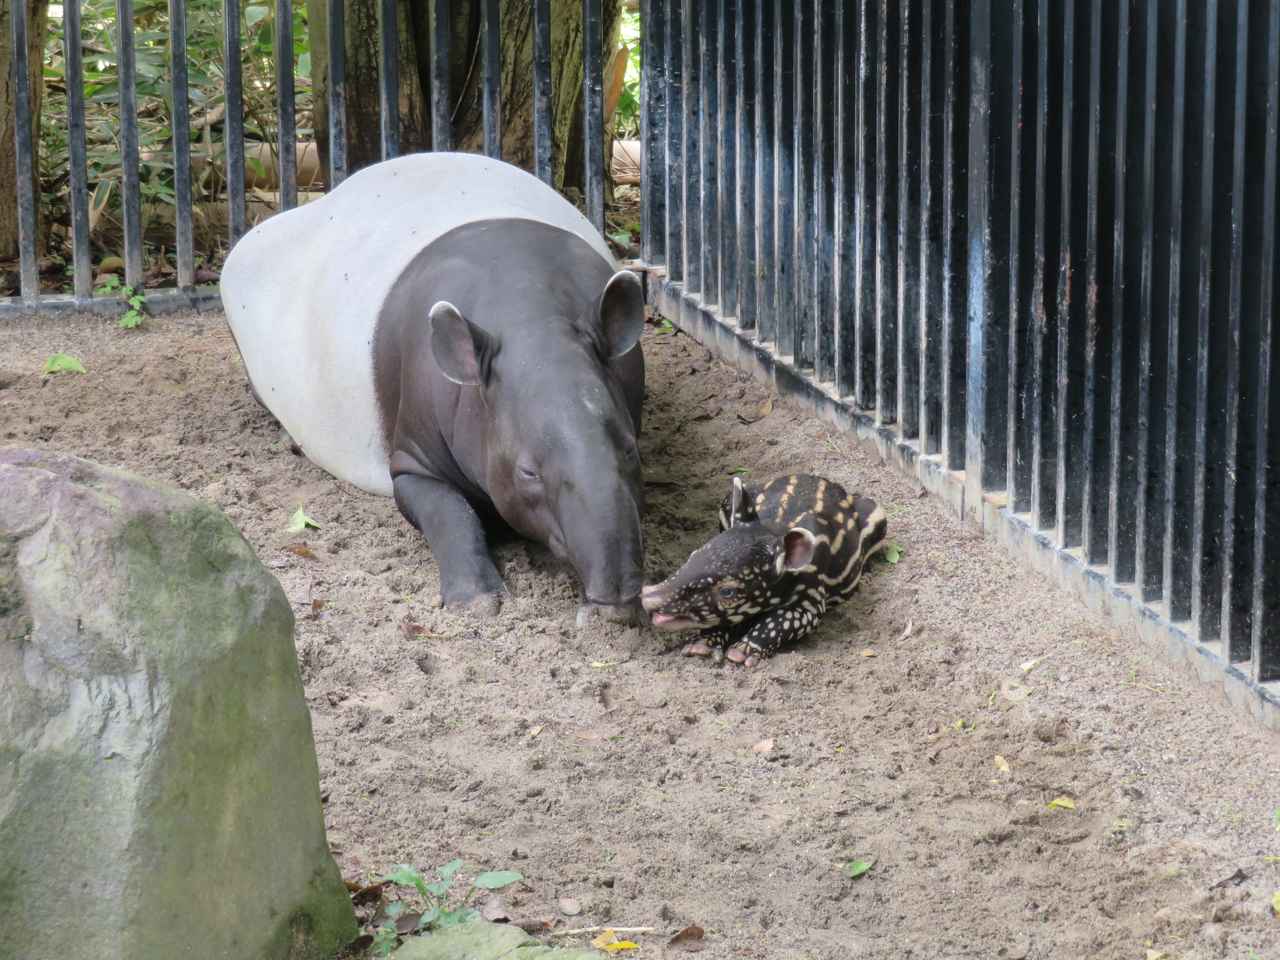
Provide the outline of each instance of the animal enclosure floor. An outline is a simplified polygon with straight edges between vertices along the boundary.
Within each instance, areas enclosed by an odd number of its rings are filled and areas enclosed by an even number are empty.
[[[901,561],[874,564],[854,600],[832,614],[808,642],[751,672],[678,656],[679,639],[632,627],[575,628],[576,582],[541,549],[515,542],[500,548],[501,568],[515,596],[498,619],[478,624],[439,610],[433,556],[388,500],[365,495],[288,452],[272,419],[251,400],[232,339],[216,313],[121,330],[95,319],[24,321],[0,327],[0,443],[61,450],[172,483],[222,507],[281,581],[297,615],[297,655],[314,724],[329,839],[346,877],[371,876],[404,861],[428,869],[461,855],[471,870],[516,868],[526,879],[506,896],[512,919],[558,918],[558,929],[604,924],[651,928],[632,957],[661,956],[667,938],[690,923],[706,929],[704,958],[1142,958],[1277,957],[1280,929],[1269,902],[1280,885],[1280,741],[1248,723],[1129,634],[1119,633],[958,522],[868,449],[721,365],[688,337],[650,330],[644,342],[650,372],[642,446],[646,467],[649,578],[668,574],[715,529],[716,506],[736,468],[758,479],[797,469],[823,474],[884,503]],[[88,373],[42,376],[45,357],[60,350],[81,358]],[[321,525],[300,537],[285,530],[299,504]],[[853,859],[875,861],[856,881],[843,872]],[[560,897],[577,899],[581,915],[560,916]]]

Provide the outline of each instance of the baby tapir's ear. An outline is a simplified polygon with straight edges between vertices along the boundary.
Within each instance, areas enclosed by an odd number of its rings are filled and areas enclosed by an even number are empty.
[[[784,569],[797,570],[804,568],[811,563],[816,547],[816,539],[813,533],[803,528],[793,528],[787,532],[783,538],[781,550],[778,555],[777,564],[778,574],[782,573]]]
[[[628,353],[640,341],[644,325],[644,298],[642,284],[637,274],[629,270],[621,270],[614,274],[605,286],[600,303],[600,327],[603,337],[606,353],[609,359],[616,359]]]
[[[431,351],[436,363],[447,379],[459,385],[472,386],[481,384],[487,377],[491,361],[496,349],[496,342],[483,330],[466,319],[453,304],[440,300],[430,310],[431,331],[430,336]]]
[[[727,521],[729,527],[734,526],[740,513],[744,496],[744,490],[742,481],[739,476],[734,476],[732,483],[732,487],[729,513]]]

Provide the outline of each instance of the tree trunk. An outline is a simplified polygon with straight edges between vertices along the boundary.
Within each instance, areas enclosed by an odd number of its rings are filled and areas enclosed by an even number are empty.
[[[552,45],[551,56],[554,183],[562,189],[582,185],[582,0],[551,0]],[[377,0],[345,0],[348,168],[351,172],[380,159]],[[529,169],[533,168],[533,0],[500,0],[503,159]],[[452,0],[452,27],[450,39],[450,88],[452,95],[454,149],[476,153],[483,149],[483,67],[480,3],[476,0]],[[429,3],[399,0],[400,148],[402,153],[431,148]],[[327,50],[326,0],[308,0],[308,16],[312,41],[312,78],[315,101],[315,131],[324,169],[328,169]],[[608,63],[615,44],[623,0],[603,0],[605,48],[602,67]]]
[[[0,0],[0,261],[18,258],[18,212],[16,192],[17,174],[15,135],[17,126],[16,111],[16,86],[13,82],[10,0]],[[40,110],[43,97],[43,49],[47,31],[48,0],[19,0],[25,3],[27,12],[29,73],[32,95],[32,140],[34,151],[39,151]],[[32,186],[38,201],[39,191],[37,156],[32,157]]]

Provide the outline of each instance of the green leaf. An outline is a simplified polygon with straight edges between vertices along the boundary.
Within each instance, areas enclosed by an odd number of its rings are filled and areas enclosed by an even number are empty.
[[[392,872],[383,877],[381,882],[394,884],[400,886],[417,886],[424,881],[420,872],[408,865],[397,865]]]
[[[730,475],[737,476],[748,476],[750,472],[748,468],[742,467],[737,467],[730,471]]]
[[[886,562],[893,564],[897,564],[904,552],[900,545],[895,542],[888,543],[883,552]]]
[[[418,927],[421,930],[426,930],[439,919],[441,912],[438,907],[433,906],[424,911],[419,920]]]
[[[496,890],[510,885],[522,879],[522,874],[515,871],[507,870],[505,871],[492,871],[483,873],[474,878],[473,885],[486,890]]]
[[[44,367],[44,373],[49,374],[66,372],[79,373],[87,373],[79,358],[63,353],[56,353],[48,358]]]
[[[118,325],[123,329],[132,329],[141,325],[143,321],[143,315],[136,309],[131,309],[119,318]]]
[[[442,881],[447,883],[452,880],[463,866],[463,860],[460,858],[456,858],[439,868],[438,873]]]
[[[864,875],[871,869],[875,862],[874,858],[869,860],[860,860],[852,861],[846,864],[844,870],[851,879],[856,879]]]
[[[304,52],[298,57],[297,66],[298,73],[309,76],[311,72],[311,56],[310,52]]]
[[[305,514],[301,505],[292,516],[286,531],[294,534],[302,532],[309,527],[315,529],[319,529],[319,524]],[[417,878],[415,885],[421,882],[421,875],[416,871],[412,871]],[[405,867],[397,869],[402,869],[411,870],[412,868]]]
[[[631,241],[631,235],[627,232],[620,231],[609,235],[609,237],[617,246],[625,247],[629,245]]]
[[[444,898],[448,892],[450,883],[446,881],[434,881],[436,882],[426,883],[424,887],[425,892],[437,898]]]

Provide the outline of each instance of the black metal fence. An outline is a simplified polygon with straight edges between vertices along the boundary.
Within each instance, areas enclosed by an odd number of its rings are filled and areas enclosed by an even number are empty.
[[[41,294],[37,260],[37,199],[32,173],[35,161],[26,3],[16,0],[10,6],[12,64],[15,91],[20,297],[0,299],[0,316],[34,311],[120,309],[119,294],[94,295],[90,245],[89,185],[86,165],[85,112],[81,0],[65,0],[62,21],[68,107],[69,199],[74,285],[72,295]],[[124,269],[124,285],[142,290],[143,249],[133,0],[116,0]],[[603,0],[582,0],[584,191],[589,219],[604,232],[605,156]],[[233,244],[246,230],[245,130],[241,48],[243,29],[240,0],[223,0],[223,73],[225,80],[225,153],[229,240]],[[217,301],[217,286],[197,286],[192,213],[192,159],[187,136],[173,135],[176,289],[146,292],[152,308]],[[278,136],[277,167],[280,209],[292,209],[298,202],[292,0],[274,0],[274,45]],[[329,157],[326,184],[332,188],[348,176],[344,0],[326,0],[328,73],[327,102]],[[532,0],[535,173],[550,184],[553,176],[551,0]],[[437,150],[452,149],[454,108],[449,75],[450,0],[421,0],[429,8],[432,145]],[[388,159],[400,154],[397,0],[378,0],[381,158]],[[489,156],[500,157],[502,134],[500,0],[480,0],[484,147]],[[188,37],[186,0],[168,0],[171,130],[189,130]]]
[[[798,386],[832,415],[871,431],[968,515],[1017,539],[1038,541],[1056,564],[1076,567],[1081,584],[1172,630],[1271,704],[1280,703],[1280,385],[1276,377],[1277,130],[1280,125],[1280,0],[706,0],[648,0],[645,22],[643,251],[658,304],[744,360]]]
[[[642,0],[642,260],[651,270],[650,299],[673,318],[811,396],[823,412],[873,434],[961,512],[1014,541],[1034,544],[1093,592],[1176,635],[1271,704],[1280,704],[1280,388],[1276,378],[1276,217],[1280,191],[1280,0]],[[116,306],[92,293],[78,0],[64,5],[74,295],[41,296],[37,276],[25,4],[12,3],[22,292],[0,311]],[[119,30],[125,284],[137,287],[143,270],[132,29]],[[583,0],[587,208],[597,227],[604,223],[601,0]],[[224,0],[227,172],[230,240],[246,229],[239,2]],[[290,0],[275,0],[280,205],[297,203]],[[550,1],[533,0],[535,172],[552,179]],[[329,184],[347,174],[342,0],[328,0]],[[194,282],[190,153],[184,137],[175,137],[177,301],[216,297]],[[487,153],[499,156],[502,119],[498,0],[482,0],[484,139]],[[451,144],[448,49],[449,0],[430,0],[433,144]],[[397,155],[396,2],[380,0],[381,155]],[[172,127],[187,129],[186,4],[170,0]],[[133,26],[132,0],[116,0],[119,24]]]

